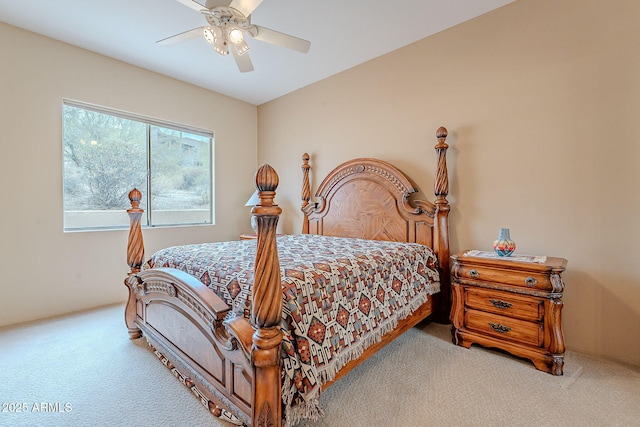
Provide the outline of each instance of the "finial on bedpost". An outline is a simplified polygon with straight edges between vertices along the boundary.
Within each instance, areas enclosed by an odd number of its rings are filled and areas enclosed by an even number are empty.
[[[448,218],[450,207],[447,198],[449,188],[446,155],[449,146],[445,142],[448,135],[448,130],[444,127],[440,127],[436,133],[438,141],[435,147],[437,154],[437,167],[434,187],[436,211],[436,225],[437,229],[436,234],[438,237],[434,244],[434,248],[438,257],[440,270],[441,292],[441,303],[437,313],[437,321],[441,323],[449,323],[449,315],[451,300],[449,276],[450,278],[449,265],[450,250],[449,245],[449,229]]]
[[[257,221],[257,244],[254,279],[252,294],[252,307],[251,320],[256,330],[253,336],[252,357],[254,369],[253,383],[252,422],[253,426],[278,426],[282,424],[281,392],[281,352],[282,334],[279,328],[282,312],[283,298],[276,240],[276,228],[281,209],[274,201],[275,193],[279,180],[277,173],[270,165],[263,165],[256,173],[255,180],[261,202],[251,210]]]
[[[435,195],[440,199],[446,199],[449,190],[448,179],[448,175],[446,161],[446,154],[448,147],[445,141],[448,135],[447,128],[441,127],[437,130],[436,134],[438,141],[435,147],[438,157],[435,187]]]
[[[305,209],[309,204],[310,197],[310,189],[309,172],[310,168],[309,161],[310,157],[308,153],[304,153],[302,157],[303,163],[302,167],[303,177],[303,181],[301,194],[302,202],[301,209],[304,215],[303,220],[302,234],[308,234],[308,227],[309,229],[308,218]]]

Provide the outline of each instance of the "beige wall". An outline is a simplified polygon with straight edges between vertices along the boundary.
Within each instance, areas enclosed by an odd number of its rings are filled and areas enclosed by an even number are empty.
[[[278,200],[285,210],[283,220],[286,232],[299,231],[300,154],[310,152],[316,181],[340,162],[356,157],[377,157],[394,163],[415,179],[426,194],[431,194],[433,185],[435,130],[442,124],[450,129],[451,241],[453,252],[469,248],[489,249],[500,227],[509,227],[520,253],[567,257],[563,321],[568,349],[640,365],[640,279],[637,245],[640,240],[640,166],[640,3],[636,0],[519,0],[503,8],[258,107],[259,162],[269,162],[280,172],[281,182]]]
[[[257,107],[117,61],[0,23],[0,127],[1,131],[0,186],[3,200],[0,263],[2,273],[0,285],[0,325],[9,324],[94,307],[124,300],[126,296],[123,280],[126,274],[126,231],[116,231],[63,233],[62,212],[62,179],[61,106],[64,97],[215,131],[216,225],[149,230],[146,234],[147,253],[162,247],[184,243],[232,239],[249,230],[249,212],[243,205],[252,193],[252,176],[255,170],[257,153]]]

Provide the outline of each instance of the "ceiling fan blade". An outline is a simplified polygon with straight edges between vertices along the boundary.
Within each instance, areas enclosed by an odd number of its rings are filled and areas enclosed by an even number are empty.
[[[171,46],[197,37],[202,36],[204,27],[198,27],[200,28],[195,28],[182,33],[180,33],[158,41],[156,43],[163,46]]]
[[[233,8],[237,10],[243,14],[245,18],[249,16],[262,2],[264,0],[234,0],[230,3],[229,7]]]
[[[253,71],[254,69],[253,64],[247,51],[241,55],[237,53],[235,49],[231,48],[230,50],[235,60],[239,70],[241,73]]]
[[[206,9],[204,6],[193,0],[175,0],[182,4],[199,12],[202,10]]]
[[[311,43],[309,41],[273,30],[263,27],[254,24],[255,31],[248,31],[253,38],[269,43],[277,45],[303,53],[307,53],[309,51]]]

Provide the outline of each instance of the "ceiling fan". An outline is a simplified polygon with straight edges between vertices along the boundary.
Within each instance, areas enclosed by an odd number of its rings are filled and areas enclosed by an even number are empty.
[[[204,4],[191,0],[176,0],[179,2],[203,14],[209,25],[197,28],[160,40],[156,43],[165,46],[170,46],[201,36],[208,42],[213,45],[214,51],[221,55],[228,55],[231,51],[240,72],[248,72],[255,69],[248,54],[250,48],[245,39],[245,34],[258,40],[277,45],[303,53],[307,53],[311,45],[309,41],[260,26],[251,23],[251,14],[264,0],[199,0]]]

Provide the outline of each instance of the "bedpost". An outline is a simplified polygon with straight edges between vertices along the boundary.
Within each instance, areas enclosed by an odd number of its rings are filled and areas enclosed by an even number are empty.
[[[281,372],[281,354],[282,334],[279,328],[282,312],[283,298],[276,240],[276,228],[281,209],[273,200],[279,179],[275,170],[270,165],[264,165],[256,172],[255,183],[259,192],[260,202],[251,210],[257,221],[257,245],[254,281],[252,296],[252,308],[251,321],[256,330],[253,336],[252,361],[254,372],[253,378],[252,425],[257,427],[278,426],[282,425]]]
[[[309,204],[310,196],[310,191],[309,172],[310,168],[309,161],[310,157],[308,153],[304,153],[302,157],[303,163],[302,167],[303,175],[303,181],[301,195],[302,200],[302,204],[301,209],[303,213],[303,221],[302,234],[309,234],[309,227],[308,216],[305,209]]]
[[[437,154],[437,167],[434,187],[436,211],[436,239],[434,243],[434,248],[438,256],[440,270],[441,286],[441,296],[440,305],[437,310],[436,319],[439,323],[448,324],[451,301],[450,279],[449,262],[450,264],[449,229],[448,217],[450,208],[447,198],[449,189],[446,156],[448,146],[445,141],[448,135],[447,129],[441,126],[436,133],[438,141],[435,147]]]
[[[142,196],[140,191],[135,188],[130,191],[128,196],[131,204],[131,208],[127,210],[130,220],[130,227],[127,248],[127,262],[130,268],[127,279],[132,275],[139,272],[144,261],[144,245],[141,227],[141,217],[144,211],[138,207]],[[129,296],[125,310],[125,320],[131,340],[142,336],[140,329],[135,326],[136,310],[136,300],[135,295],[132,289],[128,284],[128,280],[124,280],[129,292]]]

